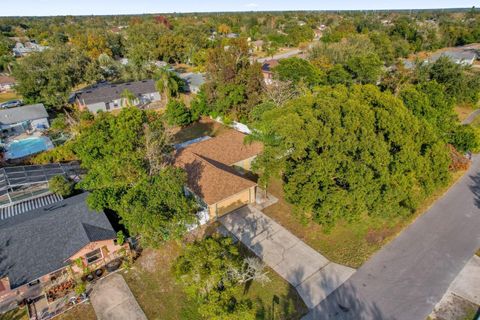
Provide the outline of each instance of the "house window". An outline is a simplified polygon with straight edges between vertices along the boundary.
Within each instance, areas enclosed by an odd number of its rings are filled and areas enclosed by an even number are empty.
[[[100,249],[96,249],[96,250],[90,252],[85,255],[86,259],[88,264],[90,264],[102,258],[102,254]]]
[[[37,285],[41,282],[39,281],[41,280],[37,279],[33,281],[27,284],[29,285],[27,286],[32,287]]]

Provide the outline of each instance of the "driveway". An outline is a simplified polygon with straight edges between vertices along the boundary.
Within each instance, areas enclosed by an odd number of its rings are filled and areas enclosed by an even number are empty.
[[[460,181],[454,186],[424,214],[394,240],[383,248],[368,261],[346,282],[311,311],[304,319],[368,319],[423,320],[430,314],[436,304],[442,297],[456,277],[480,246],[480,157],[476,155],[470,169]]]
[[[123,277],[117,273],[110,275],[96,283],[90,298],[93,307],[97,316],[98,320],[147,320],[147,318],[135,299]]]
[[[246,206],[218,219],[226,229],[250,249],[270,267],[296,288],[308,308],[312,308],[325,298],[353,274],[355,270],[350,268],[333,263],[308,246],[298,238],[260,211],[250,206]]]

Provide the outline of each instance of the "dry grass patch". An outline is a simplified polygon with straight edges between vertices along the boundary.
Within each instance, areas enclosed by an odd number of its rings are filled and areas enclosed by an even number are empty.
[[[76,320],[80,319],[85,320],[96,320],[97,318],[94,310],[92,306],[89,301],[86,302],[76,306],[64,313],[55,318],[55,319],[62,320]]]
[[[14,92],[2,92],[4,93],[0,93],[0,103],[2,103],[10,100],[19,99],[20,97]]]
[[[278,203],[263,210],[263,212],[285,227],[307,244],[334,262],[355,268],[359,267],[373,255],[377,251],[396,236],[419,216],[429,209],[431,205],[447,191],[458,179],[462,177],[465,171],[453,173],[453,177],[449,186],[440,189],[424,201],[414,214],[406,218],[386,221],[382,219],[365,216],[361,219],[350,223],[344,222],[338,223],[329,233],[325,233],[320,225],[312,222],[307,223],[303,223],[294,215],[292,206],[287,203],[284,199],[283,189],[280,180],[273,181],[269,187],[269,192],[279,198]]]
[[[458,117],[460,122],[461,122],[467,118],[474,110],[474,108],[469,104],[460,104],[462,105],[457,105],[454,109],[454,110]]]

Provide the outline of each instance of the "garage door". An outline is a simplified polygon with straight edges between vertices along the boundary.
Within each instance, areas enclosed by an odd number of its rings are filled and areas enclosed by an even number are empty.
[[[233,196],[230,198],[217,203],[217,215],[220,216],[224,215],[232,211],[250,203],[250,191],[251,190],[247,189],[246,190],[238,194]]]

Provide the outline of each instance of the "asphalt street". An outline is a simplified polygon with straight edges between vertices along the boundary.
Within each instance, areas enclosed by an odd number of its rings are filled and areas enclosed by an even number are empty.
[[[368,261],[340,287],[314,308],[304,319],[340,319],[425,320],[452,282],[480,246],[480,156],[474,156],[471,169],[440,199],[424,214],[413,223],[394,240],[384,247]]]

